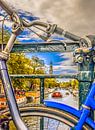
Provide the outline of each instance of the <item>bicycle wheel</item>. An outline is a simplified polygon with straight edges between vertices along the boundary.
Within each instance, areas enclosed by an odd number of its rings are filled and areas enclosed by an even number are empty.
[[[59,111],[58,109],[54,109],[49,107],[45,107],[44,105],[37,105],[39,106],[35,105],[37,106],[32,106],[21,108],[20,109],[21,114],[22,118],[22,119],[26,124],[29,128],[29,130],[70,130],[70,128],[75,126],[78,121],[78,118],[65,111]],[[88,124],[84,124],[83,129],[84,130],[92,130],[90,126]],[[10,118],[10,123],[11,121],[11,117],[9,113],[9,112],[4,113]],[[14,129],[12,128],[10,128],[10,130]],[[40,124],[43,123],[42,125]]]

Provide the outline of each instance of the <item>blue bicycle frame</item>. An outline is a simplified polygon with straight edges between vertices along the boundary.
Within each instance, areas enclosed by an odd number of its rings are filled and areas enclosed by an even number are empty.
[[[74,128],[76,130],[81,130],[83,125],[85,122],[94,129],[95,129],[95,122],[89,117],[90,113],[91,110],[95,110],[95,103],[94,99],[95,93],[95,83],[93,83],[90,91],[85,101],[80,110],[78,110],[67,105],[53,101],[45,100],[44,103],[47,107],[56,108],[60,110],[66,111],[67,112],[77,117],[78,119],[79,117],[79,120],[77,124]]]

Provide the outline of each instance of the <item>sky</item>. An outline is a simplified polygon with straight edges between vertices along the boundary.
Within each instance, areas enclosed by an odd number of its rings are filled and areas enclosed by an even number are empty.
[[[50,53],[52,52],[40,52],[36,53],[31,53],[33,54],[27,53],[26,56],[30,58],[33,56],[36,56],[40,58],[42,60],[44,60],[45,65],[45,69],[48,74],[49,72],[50,63],[52,62],[53,66],[53,74],[60,74],[73,73],[77,73],[77,65],[76,67],[73,63],[73,59],[72,55],[74,54],[70,53],[66,53],[54,52]]]
[[[61,27],[62,27],[66,30],[74,33],[80,36],[88,34],[94,34],[95,32],[95,28],[94,30],[95,24],[95,14],[94,16],[95,8],[95,0],[37,0],[39,1],[33,0],[4,0],[6,1],[17,9],[23,9],[21,10],[27,11],[31,13],[35,16],[40,17],[42,19],[48,19],[46,20],[51,21],[56,24],[57,24]]]
[[[40,1],[32,0],[3,0],[9,3],[8,4],[12,6],[12,8],[18,12],[19,12],[20,17],[28,19],[28,21],[39,19],[42,21],[54,23],[66,30],[71,32],[80,36],[82,36],[90,34],[94,34],[95,30],[94,28],[95,24],[95,15],[93,14],[95,9],[95,0],[38,0]],[[58,74],[61,73],[61,74],[66,73],[73,73],[77,72],[77,67],[75,66],[73,66],[73,59],[71,53],[65,53],[65,54],[57,52],[50,53],[44,52],[46,53],[35,53],[29,54],[31,53],[26,54],[27,56],[28,57],[37,56],[45,61],[46,67],[47,68],[48,68],[51,61],[52,61],[53,65],[54,73]],[[36,35],[29,31],[30,30],[25,29],[25,30],[18,38],[18,39],[21,43],[36,42],[42,42],[42,40]],[[5,27],[3,27],[11,33],[11,23],[7,21],[5,23]],[[54,39],[59,39],[64,40],[64,38],[59,36],[54,35],[53,38]],[[1,14],[5,14],[4,11],[1,11]],[[42,34],[43,33],[39,31],[34,29],[36,31]],[[2,19],[2,15],[0,18],[1,19]]]

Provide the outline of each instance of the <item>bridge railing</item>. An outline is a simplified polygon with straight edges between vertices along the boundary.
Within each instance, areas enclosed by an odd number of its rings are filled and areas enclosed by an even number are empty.
[[[43,103],[44,95],[44,79],[47,78],[71,78],[78,79],[79,83],[79,106],[81,106],[81,105],[84,101],[90,88],[91,88],[91,85],[94,80],[94,74],[95,76],[94,69],[94,62],[95,64],[94,52],[93,50],[89,50],[84,52],[85,51],[81,50],[76,53],[76,58],[78,65],[78,72],[77,74],[73,74],[53,75],[33,75],[35,74],[29,75],[21,75],[23,74],[17,75],[10,75],[11,79],[12,77],[19,78],[39,78],[40,80],[40,103]],[[75,49],[79,48],[79,43],[77,42],[70,42],[66,43],[66,49],[65,51],[64,44],[64,43],[56,42],[58,43],[35,43],[15,44],[12,50],[12,52],[63,52],[70,52],[75,51]],[[43,117],[40,122],[40,130],[44,129],[43,128]]]
[[[77,48],[79,47],[79,43],[77,42],[66,42],[66,50],[64,48],[64,44],[65,42],[61,41],[63,42],[56,42],[48,43],[50,42],[46,43],[45,42],[39,43],[28,43],[20,44],[22,43],[14,44],[14,45],[11,52],[27,52],[25,53],[30,52],[68,52],[73,51]],[[2,45],[0,44],[0,49]],[[3,44],[4,48],[5,46],[5,44]]]
[[[65,75],[59,74],[61,75],[55,74],[57,75],[51,74],[34,74],[30,75],[20,74],[19,75],[17,74],[15,75],[10,75],[11,78],[15,78],[13,77],[18,78],[30,78],[35,79],[36,78],[40,79],[40,103],[43,103],[45,93],[44,95],[44,80],[47,78],[71,78],[78,79],[78,78],[77,74],[63,74]]]
[[[83,103],[90,88],[92,83],[94,80],[94,65],[95,59],[94,52],[95,51],[91,50],[86,51],[88,50],[85,51],[81,50],[75,54],[77,55],[76,57],[78,65],[78,72],[77,76],[76,74],[53,75],[42,75],[44,76],[40,75],[11,75],[11,77],[22,78],[22,77],[25,78],[38,78],[43,79],[48,77],[49,78],[59,78],[57,77],[62,78],[60,77],[65,78],[75,78],[79,80],[79,106]],[[78,47],[79,49],[79,43],[77,42],[70,42],[72,41],[68,42],[62,41],[62,43],[60,42],[48,43],[50,42],[46,43],[45,42],[43,43],[30,43],[26,44],[28,43],[20,44],[15,44],[12,50],[12,52],[70,52],[75,51]],[[66,45],[66,51],[64,48],[64,42]],[[43,84],[42,82],[41,84]],[[42,91],[42,88],[41,89]]]

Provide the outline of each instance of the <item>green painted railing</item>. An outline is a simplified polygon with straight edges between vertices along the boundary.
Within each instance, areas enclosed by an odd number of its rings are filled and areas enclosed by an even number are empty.
[[[83,51],[82,49],[79,51],[75,51],[75,58],[78,64],[78,73],[76,74],[72,74],[56,75],[10,75],[11,77],[20,78],[40,78],[40,96],[40,102],[43,103],[44,95],[44,79],[47,78],[74,78],[79,80],[79,107],[83,103],[87,95],[89,90],[91,87],[91,85],[94,80],[95,75],[94,68],[95,59],[94,52],[95,51],[87,49],[89,50]],[[64,44],[62,43],[37,43],[19,44],[15,44],[12,50],[12,52],[68,52],[73,51],[80,46],[78,45],[80,44],[73,42],[69,42],[65,44],[67,45],[66,51],[64,48]],[[92,115],[94,115],[93,112]],[[43,118],[42,121],[43,123]]]
[[[67,52],[70,51],[68,52],[73,51],[80,46],[78,45],[80,44],[73,42],[66,42],[67,47],[65,51],[64,47],[64,43],[62,42],[63,43],[58,42],[60,43],[57,42],[55,43],[30,43],[18,44],[14,44],[12,51],[13,52]],[[1,47],[1,43],[0,45]],[[5,47],[5,44],[4,45]]]
[[[64,75],[60,74],[61,75],[55,74],[33,74],[29,75],[23,74],[15,74],[17,75],[13,74],[15,75],[10,75],[10,77],[21,78],[41,78],[39,79],[48,78],[73,78],[78,79],[78,75],[76,74],[62,74]]]

